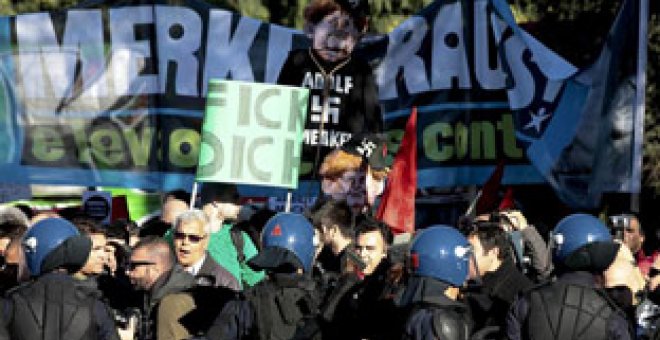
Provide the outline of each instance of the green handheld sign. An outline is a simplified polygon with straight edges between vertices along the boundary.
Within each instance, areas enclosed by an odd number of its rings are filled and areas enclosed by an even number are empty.
[[[196,180],[203,182],[223,182],[281,187],[293,189],[297,187],[300,163],[301,144],[309,93],[309,89],[278,85],[212,79],[209,83],[206,109],[202,131],[202,139]]]

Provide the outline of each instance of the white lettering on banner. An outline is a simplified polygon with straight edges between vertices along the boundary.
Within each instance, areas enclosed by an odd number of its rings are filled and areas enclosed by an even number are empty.
[[[154,24],[152,6],[135,6],[133,7],[124,7],[111,10],[109,16],[112,53],[111,65],[112,63],[115,96],[127,95],[150,94],[158,93],[158,79],[156,74],[140,74],[146,65],[147,59],[152,57],[150,43],[148,39],[136,40],[135,25]]]
[[[89,96],[103,96],[107,94],[107,85],[103,71],[105,63],[103,51],[103,31],[101,11],[92,11],[72,10],[67,12],[67,21],[62,45],[60,46],[49,14],[43,13],[20,15],[16,17],[16,30],[19,58],[19,78],[22,84],[22,95],[29,98],[43,98],[50,97],[65,98],[70,96],[73,85],[75,66],[79,57],[81,62],[82,81]],[[80,45],[85,45],[84,51]]]
[[[418,93],[428,91],[430,86],[426,77],[426,68],[423,60],[420,56],[416,55],[428,30],[428,26],[424,18],[416,16],[412,16],[396,28],[389,36],[389,42],[386,56],[379,66],[376,70],[376,81],[379,87],[379,99],[392,99],[398,97],[398,92],[396,86],[396,79],[399,69],[403,67],[403,74],[406,85],[410,93]]]
[[[527,106],[533,98],[535,91],[532,74],[523,60],[524,53],[531,53],[523,39],[516,35],[504,37],[502,33],[509,27],[493,13],[491,17],[490,26],[484,19],[488,15],[487,0],[476,0],[474,8],[474,37],[463,36],[464,26],[461,3],[446,4],[441,7],[434,18],[431,65],[427,65],[418,54],[423,39],[429,34],[426,19],[418,16],[411,17],[390,33],[387,53],[376,72],[376,81],[379,88],[379,97],[382,101],[399,97],[396,79],[401,69],[407,91],[412,94],[435,90],[445,90],[454,88],[453,79],[457,79],[458,88],[470,89],[475,85],[470,83],[470,72],[474,72],[479,86],[484,89],[491,90],[506,89],[506,75],[502,70],[500,59],[496,69],[491,69],[488,62],[490,49],[488,42],[489,26],[493,27],[495,40],[505,51],[506,61],[510,67],[513,78],[513,88],[508,88],[511,109],[517,109]],[[475,70],[470,70],[467,56],[465,43],[469,38],[473,38]],[[555,88],[547,91],[549,95],[557,92]],[[529,62],[535,62],[532,55]]]
[[[176,64],[176,76],[175,91],[176,95],[193,96],[199,96],[197,81],[198,77],[199,63],[195,53],[199,51],[201,43],[200,38],[202,34],[202,23],[200,18],[194,10],[183,7],[176,7],[156,6],[156,23],[158,47],[159,70],[161,74],[160,81],[160,93],[166,93],[168,65],[172,62]]]
[[[516,110],[528,106],[533,99],[535,91],[535,84],[532,74],[523,61],[523,53],[528,50],[523,40],[512,37],[503,42],[506,53],[506,59],[514,79],[514,87],[507,89],[510,108]],[[508,26],[507,24],[496,17],[492,15],[492,25],[495,35],[496,41],[501,41],[503,35]]]
[[[500,58],[496,58],[496,69],[491,69],[489,60],[490,48],[495,47],[491,45],[488,36],[489,22],[487,19],[487,1],[475,1],[474,8],[475,33],[474,42],[475,54],[474,52],[475,61],[474,65],[476,78],[478,82],[484,89],[489,90],[503,89],[506,85],[506,75],[501,68],[502,64]]]
[[[82,87],[81,98],[94,98],[164,93],[171,88],[177,96],[205,97],[207,83],[210,78],[226,78],[255,82],[255,68],[264,72],[262,80],[274,83],[292,45],[294,31],[274,25],[262,31],[262,22],[223,10],[209,10],[207,23],[194,9],[179,6],[145,5],[103,9],[67,11],[63,32],[56,32],[52,17],[47,13],[16,15],[18,91],[24,101],[43,98],[68,99],[75,95],[73,90]],[[465,36],[463,9],[460,2],[439,6],[431,28],[424,17],[412,16],[390,33],[387,51],[375,73],[380,99],[387,100],[399,97],[397,76],[402,76],[406,91],[412,95],[428,91],[457,88],[468,89],[478,86],[487,90],[507,89],[512,109],[522,108],[530,103],[536,91],[528,64],[536,61],[520,34],[502,35],[509,26],[495,14],[490,14],[486,0],[475,0],[473,36]],[[352,77],[337,75],[332,80],[332,89],[343,94],[349,93],[354,85]],[[312,88],[322,88],[324,79],[319,73],[305,75],[304,86]],[[497,65],[490,65],[489,58],[492,48],[504,48],[505,60],[497,60]],[[543,90],[544,98],[556,96],[560,84],[550,84]],[[260,60],[251,60],[250,53],[254,48],[267,49]],[[419,53],[424,40],[430,40],[430,52],[424,59]],[[512,78],[509,82],[513,88],[506,88],[507,77],[502,70],[504,62],[508,63]],[[255,40],[260,30],[269,36],[267,42]],[[111,51],[109,62],[104,55],[106,45]],[[104,32],[107,28],[110,41],[104,41]],[[147,70],[146,65],[153,65],[153,70]],[[140,30],[148,33],[141,36]]]
[[[73,97],[74,79],[81,77],[84,97],[93,98],[148,94],[164,94],[172,83],[176,95],[198,97],[206,95],[206,82],[211,78],[229,78],[251,81],[255,79],[249,54],[262,22],[251,18],[237,16],[225,10],[210,10],[208,23],[203,22],[200,14],[187,7],[158,5],[154,6],[129,6],[104,10],[70,10],[66,12],[66,20],[61,39],[57,34],[51,16],[47,13],[16,15],[15,26],[17,39],[19,92],[26,101],[33,98],[48,98],[67,99]],[[291,48],[294,30],[270,24],[265,64],[265,82],[275,82]],[[152,57],[159,64],[149,73],[145,73],[145,67]],[[140,36],[136,35],[138,27],[144,27],[146,32],[155,32],[155,36],[150,35]],[[110,60],[108,64],[103,50],[106,45],[111,49]],[[206,41],[203,35],[203,25],[209,25]],[[107,27],[111,40],[104,41],[104,31]],[[239,18],[235,29],[232,33],[232,18]],[[176,72],[167,73],[171,66],[176,66]],[[80,74],[76,74],[76,64],[80,64]],[[202,47],[206,48],[206,54],[199,54]],[[108,23],[102,21],[107,11]],[[200,88],[200,75],[204,81]]]
[[[440,38],[445,43],[434,43],[432,52],[432,69],[431,76],[433,88],[452,88],[452,79],[458,78],[458,88],[467,89],[471,88],[470,75],[467,54],[465,48],[465,41],[463,33],[462,21],[455,18],[462,18],[462,11],[461,2],[457,2],[453,5],[447,5],[441,7],[435,19],[433,30],[434,36]]]
[[[204,93],[206,93],[206,87],[209,79],[214,78],[229,79],[247,81],[254,81],[254,75],[248,53],[254,41],[259,28],[261,24],[258,20],[242,16],[232,37],[231,35],[232,13],[225,11],[211,11],[209,19],[209,27],[206,51],[207,55],[207,61],[205,66],[204,79]]]

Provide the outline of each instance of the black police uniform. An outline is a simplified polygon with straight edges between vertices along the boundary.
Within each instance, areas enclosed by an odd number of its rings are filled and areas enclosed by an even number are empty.
[[[408,311],[406,321],[402,331],[402,339],[412,340],[431,339],[456,340],[468,340],[472,327],[467,308],[463,303],[448,298],[444,293],[450,285],[428,277],[413,276],[410,280],[400,302],[402,308]]]
[[[21,340],[48,339],[76,340],[81,339],[119,339],[114,323],[106,306],[93,295],[79,289],[74,278],[64,273],[55,273],[46,274],[31,282],[18,287],[10,292],[4,302],[3,311],[6,327],[11,339]]]
[[[515,302],[507,318],[507,336],[511,339],[588,339],[592,340],[605,339],[633,339],[631,326],[627,321],[625,315],[603,290],[596,289],[594,277],[591,273],[582,271],[563,273],[556,282],[537,287]]]
[[[266,278],[254,286],[247,288],[239,299],[227,302],[206,335],[208,339],[221,339],[225,340],[236,339],[315,339],[321,336],[317,321],[320,293],[316,282],[310,275],[294,273],[291,269],[298,261],[293,253],[282,248],[267,248],[260,253],[260,259],[268,258],[269,264],[269,272]],[[253,266],[252,260],[247,263]]]

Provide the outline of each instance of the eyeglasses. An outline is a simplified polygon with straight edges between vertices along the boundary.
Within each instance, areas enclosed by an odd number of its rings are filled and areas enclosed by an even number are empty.
[[[150,261],[131,261],[126,264],[126,270],[129,271],[134,271],[138,266],[147,265],[153,265],[157,263]]]
[[[651,267],[649,270],[649,275],[648,273],[649,278],[652,278],[660,274],[660,269]]]
[[[206,236],[207,235],[202,235],[188,234],[180,232],[174,232],[174,239],[178,240],[182,240],[187,239],[189,242],[194,243],[198,243],[203,240]]]

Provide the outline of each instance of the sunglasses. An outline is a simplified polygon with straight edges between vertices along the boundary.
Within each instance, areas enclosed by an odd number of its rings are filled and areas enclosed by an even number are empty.
[[[175,240],[182,240],[187,239],[189,242],[194,243],[198,243],[203,240],[206,236],[207,235],[184,234],[186,233],[178,232],[174,232],[174,236],[173,234]]]
[[[648,273],[649,278],[652,278],[660,274],[660,269],[651,267],[649,270],[649,275]]]
[[[126,267],[127,271],[134,271],[138,266],[149,265],[153,265],[157,263],[150,261],[131,261],[126,264]]]

